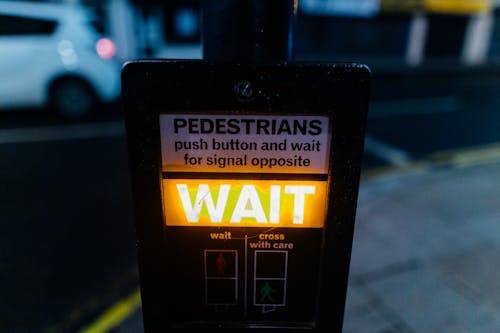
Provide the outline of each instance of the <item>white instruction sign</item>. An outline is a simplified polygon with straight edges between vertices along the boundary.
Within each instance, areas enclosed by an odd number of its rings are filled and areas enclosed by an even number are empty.
[[[328,174],[331,135],[328,116],[258,115],[208,114],[160,114],[161,147],[162,159],[162,171],[167,172],[276,173]]]

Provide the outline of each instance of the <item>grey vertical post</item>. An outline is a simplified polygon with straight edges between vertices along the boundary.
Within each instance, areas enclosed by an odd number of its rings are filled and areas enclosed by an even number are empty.
[[[297,0],[202,0],[202,36],[203,58],[207,60],[242,62],[271,63],[293,60],[293,48],[294,30],[297,6]]]

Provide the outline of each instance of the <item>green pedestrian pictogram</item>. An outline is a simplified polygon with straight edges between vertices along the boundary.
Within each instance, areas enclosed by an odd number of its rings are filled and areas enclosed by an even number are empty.
[[[260,289],[260,302],[263,303],[267,300],[271,303],[274,303],[275,301],[274,297],[273,297],[272,293],[276,292],[275,291],[270,285],[269,282],[265,282],[265,283]]]

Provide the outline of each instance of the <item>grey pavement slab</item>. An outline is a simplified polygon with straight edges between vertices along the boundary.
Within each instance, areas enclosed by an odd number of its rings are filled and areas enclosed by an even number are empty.
[[[365,332],[455,333],[460,332],[500,332],[500,162],[481,165],[457,167],[451,165],[444,167],[427,166],[393,173],[362,182],[360,188],[344,324],[344,333]]]

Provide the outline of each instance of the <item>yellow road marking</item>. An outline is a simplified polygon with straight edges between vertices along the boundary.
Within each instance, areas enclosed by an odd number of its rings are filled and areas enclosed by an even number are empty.
[[[463,167],[496,162],[500,160],[500,143],[493,143],[486,145],[465,149],[458,149],[438,152],[430,155],[428,158],[435,163],[448,164],[458,167]]]
[[[484,164],[495,163],[500,162],[500,142],[489,144],[469,148],[465,148],[446,150],[430,154],[418,160],[411,160],[405,165],[398,166],[394,165],[377,167],[361,171],[361,181],[372,179],[392,173],[399,172],[408,172],[412,170],[423,170],[421,169],[439,165],[446,165],[459,168]]]
[[[109,332],[113,328],[120,324],[133,313],[141,306],[141,302],[140,289],[138,288],[125,298],[116,303],[106,311],[92,323],[80,331],[82,333],[100,333]]]
[[[403,0],[381,0],[380,5],[381,12],[410,12],[425,11],[433,13],[466,15],[484,13],[490,11],[494,8],[494,4],[492,0]]]
[[[424,0],[424,9],[430,12],[450,14],[474,14],[487,12],[492,9],[492,4],[491,0]]]

